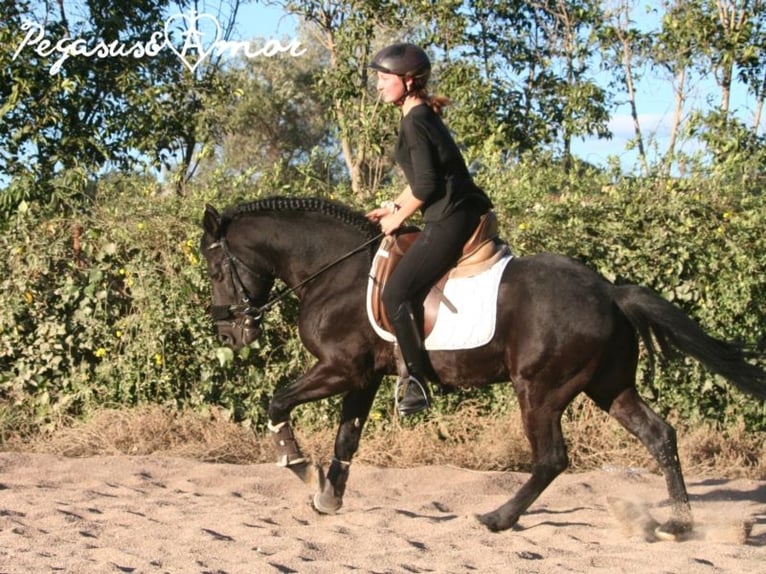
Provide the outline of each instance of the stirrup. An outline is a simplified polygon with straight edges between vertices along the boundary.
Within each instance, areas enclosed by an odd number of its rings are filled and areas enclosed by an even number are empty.
[[[400,377],[397,381],[394,393],[395,405],[400,416],[407,416],[430,408],[429,392],[423,383],[422,383],[415,377],[410,375],[408,378]]]

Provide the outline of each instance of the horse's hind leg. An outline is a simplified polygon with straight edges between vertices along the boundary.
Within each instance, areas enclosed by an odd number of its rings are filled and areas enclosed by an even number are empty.
[[[622,392],[611,404],[608,410],[609,414],[616,418],[627,430],[640,439],[659,464],[665,477],[672,504],[673,514],[671,520],[658,528],[657,535],[678,538],[691,531],[693,523],[691,510],[678,455],[675,430],[652,410],[640,397],[633,387]]]
[[[525,433],[531,445],[533,464],[531,476],[510,500],[494,511],[477,517],[479,521],[493,531],[500,531],[512,527],[526,510],[539,496],[543,491],[569,464],[561,426],[562,410],[552,409],[546,404],[532,406],[519,395]]]
[[[380,378],[375,382],[362,389],[356,389],[350,392],[344,397],[340,424],[335,441],[334,456],[327,473],[326,480],[320,491],[314,496],[314,508],[322,513],[332,514],[341,508],[352,457],[357,451],[362,431],[380,383]]]

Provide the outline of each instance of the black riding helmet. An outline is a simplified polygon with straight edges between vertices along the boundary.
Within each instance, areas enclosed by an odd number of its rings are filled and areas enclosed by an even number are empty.
[[[416,45],[408,43],[397,43],[381,49],[375,54],[369,67],[376,70],[397,75],[403,78],[408,77],[418,80],[418,87],[424,87],[430,75],[431,69],[431,63],[425,51]]]

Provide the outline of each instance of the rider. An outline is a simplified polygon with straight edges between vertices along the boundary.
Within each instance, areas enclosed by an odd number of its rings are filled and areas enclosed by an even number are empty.
[[[404,395],[398,403],[399,412],[405,416],[429,408],[429,393],[425,385],[426,377],[437,380],[427,358],[423,341],[423,302],[430,289],[459,259],[464,245],[478,226],[481,216],[492,207],[490,199],[472,180],[460,151],[440,117],[442,108],[450,103],[448,98],[430,96],[425,88],[432,68],[427,54],[419,47],[408,43],[398,43],[377,51],[369,67],[377,71],[377,89],[382,101],[400,106],[402,113],[394,158],[404,172],[408,185],[394,201],[388,201],[366,215],[371,221],[379,223],[383,232],[390,236],[412,215],[419,209],[423,215],[424,229],[404,256],[386,284],[382,297],[408,372]]]

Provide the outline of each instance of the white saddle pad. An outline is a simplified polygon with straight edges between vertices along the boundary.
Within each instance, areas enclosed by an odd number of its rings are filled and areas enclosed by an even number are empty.
[[[507,264],[514,256],[509,253],[501,258],[489,269],[475,276],[451,278],[446,282],[435,325],[431,333],[425,340],[426,349],[432,351],[466,349],[474,348],[487,344],[494,336],[497,314],[497,296],[501,278]],[[368,284],[367,311],[370,323],[377,334],[386,341],[392,342],[396,339],[391,333],[379,327],[373,317],[370,296],[374,280],[370,277]]]

